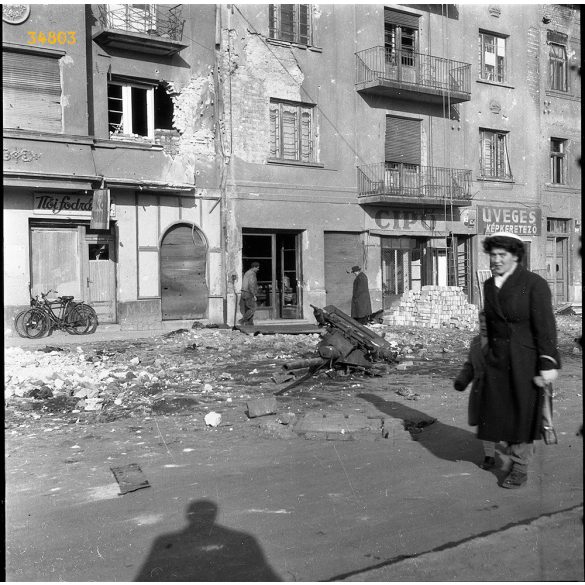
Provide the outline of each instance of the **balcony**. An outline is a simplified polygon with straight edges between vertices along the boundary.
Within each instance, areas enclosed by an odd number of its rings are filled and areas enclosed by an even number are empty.
[[[182,16],[182,5],[150,4],[117,4],[113,5],[105,4],[95,5],[94,12],[99,29],[93,36],[94,40],[102,46],[129,50],[158,55],[173,55],[188,46],[182,43],[183,30],[185,21]]]
[[[356,53],[356,88],[359,92],[440,104],[448,101],[453,104],[469,101],[471,97],[471,65],[466,63],[404,50],[397,50],[379,46]]]
[[[414,204],[419,204],[427,206],[442,206],[446,204],[456,206],[467,206],[471,204],[471,174],[470,170],[385,162],[362,166],[358,166],[358,203],[363,204],[391,204],[397,206],[410,206]]]

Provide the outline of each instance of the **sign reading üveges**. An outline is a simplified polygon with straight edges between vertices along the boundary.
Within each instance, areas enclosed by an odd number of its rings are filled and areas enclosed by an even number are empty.
[[[488,234],[501,231],[508,232],[518,235],[534,236],[541,234],[541,210],[534,208],[523,208],[492,206],[478,206],[478,234]]]

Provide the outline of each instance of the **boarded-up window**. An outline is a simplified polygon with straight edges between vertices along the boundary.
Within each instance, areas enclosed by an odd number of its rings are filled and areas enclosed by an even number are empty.
[[[59,133],[62,129],[61,88],[59,61],[56,57],[22,52],[5,51],[3,53],[3,112],[5,128],[17,128]]]
[[[406,163],[416,165],[421,164],[421,120],[403,118],[391,116],[386,116],[385,162]]]

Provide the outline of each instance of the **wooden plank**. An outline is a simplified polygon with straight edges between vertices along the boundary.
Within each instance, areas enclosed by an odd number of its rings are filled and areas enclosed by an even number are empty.
[[[335,306],[348,314],[351,310],[351,301],[353,286],[353,278],[347,273],[353,265],[362,265],[362,248],[359,233],[329,232],[324,234],[326,304]]]

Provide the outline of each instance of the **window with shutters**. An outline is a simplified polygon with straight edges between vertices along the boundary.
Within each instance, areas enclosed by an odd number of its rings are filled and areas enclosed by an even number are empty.
[[[565,46],[554,43],[549,43],[549,83],[550,89],[566,92],[568,90],[567,83],[567,51]]]
[[[386,63],[394,65],[414,66],[417,47],[418,24],[419,18],[418,16],[386,8],[384,9],[384,34]]]
[[[566,184],[566,155],[567,141],[562,139],[554,138],[550,138],[550,179],[552,184]]]
[[[4,127],[58,133],[62,132],[61,82],[58,56],[3,50],[3,107]]]
[[[317,163],[315,153],[314,106],[300,103],[271,100],[270,105],[270,159],[294,161],[302,163]]]
[[[269,37],[278,40],[295,43],[308,46],[312,44],[312,36],[311,5],[279,4],[269,4]]]
[[[479,38],[480,52],[480,78],[483,80],[501,83],[506,82],[506,38],[488,33],[480,32]]]
[[[484,129],[480,129],[480,173],[482,178],[491,179],[503,179],[510,180],[513,178],[511,173],[508,149],[508,133],[497,131]]]

